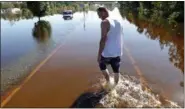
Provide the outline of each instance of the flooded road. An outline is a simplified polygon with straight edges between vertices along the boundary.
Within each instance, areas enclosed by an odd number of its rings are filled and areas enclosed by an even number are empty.
[[[57,47],[57,44],[62,43],[66,38],[69,33],[75,29],[77,25],[81,24],[81,20],[83,20],[83,14],[81,13],[76,13],[78,14],[74,14],[75,19],[66,21],[65,22],[61,15],[57,15],[44,17],[40,20],[42,20],[47,23],[51,28],[50,33],[51,31],[51,36],[44,35],[41,37],[35,37],[32,31],[36,28],[35,27],[34,24],[38,22],[38,18],[29,19],[29,20],[12,21],[1,19],[1,69],[2,79],[1,88],[1,92],[5,90],[16,81],[23,77],[27,76],[28,72],[30,72],[39,64],[41,60],[45,59],[48,54],[56,47]],[[46,34],[47,32],[49,30],[46,30]]]
[[[85,19],[83,13],[76,13],[73,20],[69,20],[65,21],[62,19],[62,15],[56,15],[42,18],[42,20],[48,21],[51,27],[51,36],[47,38],[43,38],[47,40],[35,39],[32,34],[32,30],[34,27],[34,23],[39,20],[36,18],[28,20],[21,20],[17,22],[13,25],[10,25],[9,22],[1,19],[1,61],[2,66],[1,67],[2,80],[1,87],[5,89],[11,84],[21,77],[25,76],[52,51],[57,46],[62,43],[62,49],[59,51],[62,58],[56,61],[54,65],[50,62],[47,66],[61,66],[57,64],[62,61],[63,73],[62,75],[65,77],[64,75],[70,76],[67,81],[78,81],[72,76],[83,77],[96,77],[89,73],[94,72],[98,73],[98,67],[96,61],[96,59],[100,37],[100,21],[97,16],[96,12],[90,11],[85,15]],[[112,16],[122,20],[124,31],[124,45],[126,49],[123,50],[123,55],[122,57],[123,61],[121,67],[121,73],[125,73],[132,76],[139,78],[138,72],[133,66],[137,66],[149,85],[154,91],[163,95],[182,106],[184,101],[183,94],[184,96],[184,91],[180,84],[184,79],[184,71],[181,66],[184,66],[184,51],[184,39],[183,35],[181,36],[173,36],[161,28],[147,29],[142,30],[145,31],[152,31],[153,34],[138,33],[138,27],[126,19],[122,19],[121,15],[117,9],[116,9],[109,13],[111,17]],[[166,40],[170,45],[162,45]],[[143,22],[141,22],[140,27],[147,25]],[[129,50],[129,55],[133,58],[135,63],[130,59],[128,55]],[[83,87],[87,85],[85,82],[83,86],[79,86],[79,89]],[[79,69],[83,70],[83,73],[78,73]],[[161,37],[165,35],[170,37]],[[64,72],[68,69],[69,72]],[[79,81],[79,84],[84,82]],[[66,95],[65,99],[69,98]],[[159,37],[160,32],[162,35]],[[177,59],[177,65],[175,63]],[[57,72],[57,69],[54,70]],[[68,103],[66,100],[66,104]]]

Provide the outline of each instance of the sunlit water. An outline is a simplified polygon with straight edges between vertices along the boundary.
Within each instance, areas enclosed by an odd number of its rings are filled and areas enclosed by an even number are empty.
[[[46,58],[47,55],[59,44],[64,42],[70,32],[72,32],[76,27],[76,26],[80,24],[83,19],[83,13],[76,13],[73,20],[65,21],[64,20],[61,15],[48,16],[46,17],[41,18],[41,20],[49,21],[52,29],[52,34],[50,38],[46,37],[46,41],[38,40],[34,38],[32,34],[32,30],[34,27],[34,23],[38,21],[38,18],[35,18],[27,20],[22,20],[15,22],[13,22],[6,20],[1,19],[1,92],[5,91],[8,88],[13,85],[17,84],[17,82],[28,75],[28,73],[32,71],[40,62],[41,61]]]
[[[143,90],[139,81],[138,78],[138,74],[135,70],[132,63],[127,55],[127,52],[124,48],[124,53],[122,57],[123,61],[121,65],[121,72],[128,72],[123,76],[122,76],[118,85],[107,95],[100,101],[101,107],[178,107],[175,102],[183,106],[184,99],[183,97],[184,93],[183,89],[179,84],[183,79],[183,73],[177,68],[169,61],[169,47],[167,46],[161,49],[159,42],[161,40],[152,40],[143,33],[141,34],[137,32],[137,27],[121,17],[117,9],[116,9],[110,12],[110,16],[122,20],[124,29],[124,42],[125,46],[129,49],[130,53],[135,60],[137,62],[133,65],[138,65],[151,89],[152,90]],[[60,44],[65,42],[66,38],[72,34],[74,36],[67,42],[67,46],[74,45],[76,46],[72,50],[76,58],[88,57],[90,61],[95,62],[95,60],[91,58],[95,56],[95,52],[97,52],[98,47],[97,43],[99,42],[100,34],[100,21],[97,16],[96,12],[91,11],[87,13],[85,20],[83,13],[76,13],[73,20],[64,21],[61,15],[47,16],[40,19],[45,20],[50,22],[52,29],[52,34],[47,42],[39,42],[33,38],[32,34],[32,30],[35,22],[37,22],[38,18],[31,19],[27,20],[21,20],[12,25],[7,21],[1,19],[1,73],[1,91],[3,91],[11,85],[15,85],[17,81],[26,76],[55,48]],[[91,50],[85,46],[87,44],[91,45]],[[131,75],[138,79],[133,79],[132,79],[127,75]],[[164,100],[161,96],[169,97]],[[64,51],[64,55],[71,55]],[[74,30],[79,32],[73,34]],[[78,64],[78,62],[74,62],[74,64]],[[80,55],[82,57],[77,57]]]

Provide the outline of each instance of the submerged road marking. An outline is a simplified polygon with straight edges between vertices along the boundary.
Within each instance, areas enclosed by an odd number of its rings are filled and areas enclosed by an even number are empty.
[[[54,55],[62,46],[63,44],[64,46],[65,42],[61,44],[57,47],[57,48],[52,51],[51,54],[49,54],[36,68],[28,75],[30,76],[27,76],[25,80],[24,80],[22,84],[21,84],[17,87],[11,92],[10,93],[2,102],[1,105],[1,107],[4,107],[12,98],[22,87],[38,70]],[[145,79],[142,74],[141,70],[140,69],[136,64],[136,62],[131,55],[130,51],[128,49],[124,43],[122,44],[125,46],[123,46],[127,53],[127,54],[133,65],[135,70],[136,70],[137,75],[138,74],[143,85],[147,85],[147,83]]]
[[[131,61],[134,67],[134,70],[135,68],[137,75],[141,78],[139,78],[141,83],[142,89],[145,90],[149,91],[153,93],[154,93],[152,89],[153,88],[150,88],[146,80],[143,75],[143,74],[140,69],[137,65],[135,60],[134,59],[131,55],[130,51],[129,50],[126,46],[124,42],[123,45],[123,46],[127,53],[127,54]],[[165,100],[169,101],[168,100],[168,96],[167,98],[165,95],[160,94],[159,98],[160,96],[161,98],[160,102],[162,103],[163,102],[167,102]],[[161,101],[162,100],[164,101]]]
[[[133,57],[132,57],[130,52],[128,48],[126,46],[124,42],[123,45],[123,46],[126,51],[127,55],[131,61],[131,62],[134,67],[134,69],[135,69],[137,74],[140,78],[141,84],[143,88],[145,87],[149,88],[146,80],[143,75],[143,74],[140,69],[136,63],[136,62]]]
[[[4,107],[11,99],[22,87],[37,71],[52,57],[65,43],[66,41],[63,43],[62,43],[56,48],[50,53],[52,54],[50,54],[42,61],[41,62],[34,70],[30,73],[22,83],[23,84],[21,84],[10,92],[10,93],[1,103],[1,107]]]
[[[52,54],[50,54],[42,61],[41,62],[31,73],[27,76],[25,80],[23,80],[22,84],[21,84],[15,88],[10,91],[10,94],[6,95],[8,96],[3,99],[5,100],[2,100],[1,105],[1,107],[4,107],[12,98],[22,87],[37,71],[52,57],[65,43],[68,39],[69,41],[69,38],[68,38],[56,48],[50,53]],[[66,36],[70,36],[68,35],[70,34],[66,35]]]

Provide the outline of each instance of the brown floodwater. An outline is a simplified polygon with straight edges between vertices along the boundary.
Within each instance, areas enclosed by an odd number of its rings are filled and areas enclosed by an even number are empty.
[[[49,38],[44,38],[44,41],[36,40],[35,39],[32,34],[32,28],[34,27],[34,23],[37,22],[37,18],[26,20],[20,20],[13,25],[9,25],[9,21],[1,19],[1,64],[2,64],[1,68],[2,80],[1,87],[5,90],[14,82],[19,78],[27,74],[40,62],[56,47],[58,43],[63,43],[62,47],[57,52],[46,65],[38,74],[32,83],[28,83],[37,85],[37,78],[42,78],[48,81],[51,78],[56,78],[56,80],[60,80],[67,83],[59,83],[55,81],[51,81],[51,84],[62,85],[63,89],[63,94],[59,95],[66,99],[62,106],[69,106],[72,101],[80,94],[80,91],[84,90],[89,84],[84,82],[93,80],[94,75],[99,74],[98,67],[96,59],[100,37],[100,21],[97,16],[96,12],[90,11],[84,17],[83,13],[76,13],[73,20],[63,20],[61,15],[47,16],[42,19],[50,22],[52,34]],[[167,29],[151,25],[146,22],[137,20],[136,24],[128,20],[130,19],[123,19],[117,9],[116,9],[109,13],[110,15],[122,20],[124,32],[124,47],[122,59],[121,69],[121,73],[125,72],[129,75],[140,78],[139,74],[142,73],[142,78],[144,78],[149,86],[156,92],[179,104],[179,105],[184,106],[184,89],[181,85],[184,80],[184,34],[181,26],[171,32]],[[59,88],[52,92],[54,96],[60,96],[57,95]],[[37,92],[41,93],[42,90],[34,89],[32,93]],[[54,88],[54,86],[43,86],[41,87]],[[140,72],[138,74],[138,70],[133,66],[137,66]],[[44,68],[52,68],[46,71],[45,72]],[[132,57],[135,63],[130,59],[130,55]],[[62,72],[59,77],[55,76],[60,73]],[[57,74],[51,77],[52,73]],[[44,102],[39,104],[44,106]],[[56,105],[60,104],[60,102],[56,102]],[[69,93],[74,93],[70,95],[66,95]],[[80,85],[78,87],[78,81]],[[31,87],[26,89],[32,89]],[[26,97],[32,97],[30,95]],[[44,80],[43,83],[45,85]]]

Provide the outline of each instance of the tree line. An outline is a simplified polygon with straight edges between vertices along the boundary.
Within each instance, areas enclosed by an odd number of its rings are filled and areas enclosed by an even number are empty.
[[[181,70],[182,73],[184,73],[184,2],[178,2],[174,1],[168,2],[156,2],[158,1],[153,2],[149,1],[143,2],[125,2],[123,1],[118,3],[120,3],[120,12],[124,19],[125,18],[132,24],[133,24],[137,27],[137,31],[141,34],[145,34],[145,36],[153,40],[158,40],[161,48],[162,49],[165,47],[169,47],[168,53],[169,55],[169,61],[176,67]]]
[[[123,1],[121,1],[119,2],[120,6],[120,10],[124,11],[123,12],[123,15],[126,16],[131,12],[135,14],[141,19],[146,20],[151,22],[155,22],[157,24],[163,23],[163,21],[167,21],[167,23],[171,24],[175,24],[184,22],[184,2],[182,1],[127,1],[129,2]]]
[[[23,17],[24,16],[28,16],[29,17],[34,16],[39,17],[39,18],[47,15],[51,15],[55,14],[60,13],[64,10],[73,10],[73,12],[87,10],[89,7],[88,2],[81,1],[77,2],[73,1],[51,1],[53,2],[49,1],[28,1],[26,2],[1,2],[1,9],[16,8],[20,8],[22,12]],[[87,4],[83,6],[85,7],[83,9],[81,6],[82,4]]]

